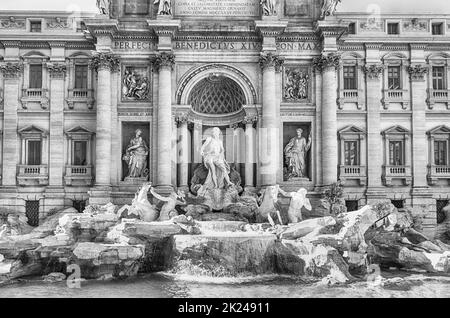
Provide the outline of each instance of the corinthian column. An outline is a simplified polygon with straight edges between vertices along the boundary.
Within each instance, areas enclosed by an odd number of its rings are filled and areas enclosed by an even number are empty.
[[[330,53],[330,54],[319,57],[314,60],[314,65],[318,70],[322,72],[322,175],[323,185],[329,185],[337,181],[338,154],[337,137],[337,84],[336,71],[340,61],[340,56],[334,53]]]
[[[259,155],[260,165],[261,185],[266,186],[275,185],[277,181],[279,150],[279,142],[280,124],[278,120],[279,104],[277,101],[276,78],[276,70],[282,66],[283,60],[273,53],[262,53],[260,59],[260,64],[263,74],[263,90],[262,113],[262,125],[260,133],[260,151]]]
[[[108,192],[111,184],[111,129],[112,125],[111,120],[112,116],[111,103],[111,72],[116,70],[119,66],[119,59],[113,55],[108,53],[97,53],[91,61],[90,67],[97,71],[98,75],[97,94],[97,119],[96,142],[96,180],[95,187],[99,190]],[[90,204],[104,204],[110,201],[108,193],[95,193],[91,192]]]
[[[245,184],[245,188],[254,188],[255,185],[254,180],[255,162],[256,164],[255,155],[255,139],[256,133],[255,126],[257,121],[257,117],[245,117],[243,124],[245,124]]]
[[[178,128],[177,144],[178,148],[178,165],[179,163],[178,169],[179,173],[178,174],[178,178],[179,182],[178,183],[179,187],[185,190],[188,190],[188,175],[189,153],[189,143],[188,120],[187,116],[178,116],[176,120]]]
[[[159,73],[158,103],[157,114],[157,180],[156,182],[158,187],[172,187],[172,102],[171,98],[172,92],[172,72],[175,61],[175,57],[173,53],[169,53],[163,52],[156,57],[155,66]]]

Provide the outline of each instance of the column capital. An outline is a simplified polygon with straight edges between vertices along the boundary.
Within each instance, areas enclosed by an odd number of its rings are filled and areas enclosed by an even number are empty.
[[[154,63],[155,66],[158,71],[162,68],[170,68],[172,71],[175,64],[175,55],[171,52],[163,52],[158,55],[157,55],[155,60]]]
[[[281,70],[281,68],[284,63],[284,59],[281,58],[278,54],[269,52],[267,53],[264,52],[260,54],[259,62],[260,66],[263,70],[267,68],[274,67],[277,72]]]
[[[370,65],[366,65],[362,67],[362,68],[368,79],[379,79],[379,78],[383,71],[385,67],[383,65],[379,64],[372,64]]]
[[[187,125],[189,122],[189,118],[187,114],[178,114],[180,115],[176,115],[175,120],[175,124],[176,122],[177,127],[182,127],[180,126]]]
[[[341,61],[341,57],[339,54],[335,53],[329,53],[331,54],[324,55],[317,57],[313,60],[313,64],[314,68],[320,71],[324,71],[326,68],[330,68],[334,67],[336,70],[339,66]]]
[[[106,69],[111,71],[114,72],[119,70],[120,61],[118,57],[115,55],[111,53],[101,52],[97,52],[92,58],[89,64],[90,68],[91,68],[98,72],[99,70]]]
[[[14,63],[16,62],[7,62],[9,63],[4,63],[0,64],[0,70],[2,71],[4,78],[19,78],[23,70],[23,64],[20,62]]]
[[[49,72],[51,78],[59,79],[63,79],[65,76],[67,69],[67,68],[66,64],[62,63],[47,63],[46,65]]]
[[[424,81],[425,77],[425,75],[429,73],[429,67],[421,65],[422,64],[417,64],[415,65],[411,65],[407,67],[408,72],[410,75],[411,81]]]
[[[254,129],[255,127],[256,129],[256,125],[258,121],[258,117],[256,116],[245,116],[242,122],[242,124],[247,125],[252,125]]]

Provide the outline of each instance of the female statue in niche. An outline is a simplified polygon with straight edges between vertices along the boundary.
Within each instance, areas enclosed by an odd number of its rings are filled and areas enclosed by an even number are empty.
[[[125,155],[123,156],[123,160],[127,163],[128,167],[128,173],[127,178],[147,178],[149,172],[147,166],[147,159],[149,152],[149,148],[146,143],[142,136],[142,130],[137,129],[135,133],[135,138],[132,139],[127,147]]]
[[[284,152],[285,152],[286,163],[288,167],[288,178],[296,177],[301,178],[307,178],[306,156],[311,147],[312,140],[311,133],[307,141],[302,135],[303,131],[300,127],[297,131],[297,137],[292,138],[288,144],[285,148]]]

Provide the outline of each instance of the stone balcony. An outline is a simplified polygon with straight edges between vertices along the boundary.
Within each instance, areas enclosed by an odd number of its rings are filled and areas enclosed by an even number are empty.
[[[66,166],[66,170],[64,180],[65,180],[65,184],[69,186],[91,186],[93,182],[93,166]]]
[[[412,180],[412,172],[411,166],[383,166],[383,181],[386,186],[392,186],[392,181],[395,179],[399,180],[403,180],[404,185],[408,186],[411,184]]]
[[[363,108],[364,100],[364,95],[362,90],[354,89],[345,89],[340,92],[340,98],[339,96],[338,103],[339,109],[343,109],[344,104],[347,103],[354,103],[356,104],[358,109],[360,110]]]
[[[450,166],[449,166],[428,165],[428,181],[430,185],[435,185],[440,180],[445,180],[450,181]]]
[[[450,109],[450,97],[449,99],[450,94],[450,90],[439,90],[429,89],[427,90],[428,94],[427,102],[429,109],[433,109],[435,104],[438,103],[443,103],[448,107],[446,108]]]
[[[410,99],[408,95],[408,91],[406,90],[398,89],[392,90],[394,89],[386,89],[388,90],[383,90],[383,97],[382,101],[383,107],[386,111],[389,107],[389,104],[393,103],[397,103],[402,105],[402,109],[408,109],[408,107],[410,103]]]
[[[366,167],[364,166],[340,166],[340,180],[345,183],[346,180],[358,180],[361,186],[363,186],[367,184],[367,178]]]
[[[18,168],[19,172],[17,178],[18,184],[21,186],[34,186],[39,185],[41,186],[48,185],[49,181],[48,172],[48,165],[19,165]]]
[[[36,88],[28,88],[22,90],[22,94],[21,101],[23,109],[28,109],[28,104],[31,103],[40,103],[42,109],[46,110],[49,106],[49,93],[48,89]]]
[[[69,89],[68,92],[68,97],[66,101],[69,109],[74,109],[75,105],[75,103],[86,103],[89,109],[93,109],[95,100],[94,97],[94,90],[92,89]]]

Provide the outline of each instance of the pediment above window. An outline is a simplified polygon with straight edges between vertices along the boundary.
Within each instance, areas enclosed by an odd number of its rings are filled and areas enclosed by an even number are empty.
[[[428,135],[450,135],[450,128],[444,125],[442,125],[433,129],[428,132]]]
[[[397,125],[392,127],[391,127],[382,132],[382,135],[386,136],[387,135],[401,135],[408,136],[410,135],[410,131],[402,126]]]
[[[65,132],[66,135],[70,137],[79,136],[89,137],[90,138],[95,133],[86,128],[82,126],[77,126],[75,127],[70,129]]]
[[[366,135],[366,131],[356,126],[352,125],[348,126],[346,126],[346,127],[338,131],[338,133],[341,139],[347,139],[351,138],[356,139],[354,138],[360,139],[364,139]]]
[[[33,125],[29,125],[31,126],[27,126],[19,130],[18,133],[22,138],[29,137],[27,138],[34,137],[43,138],[47,137],[48,133],[48,132],[40,128]]]

